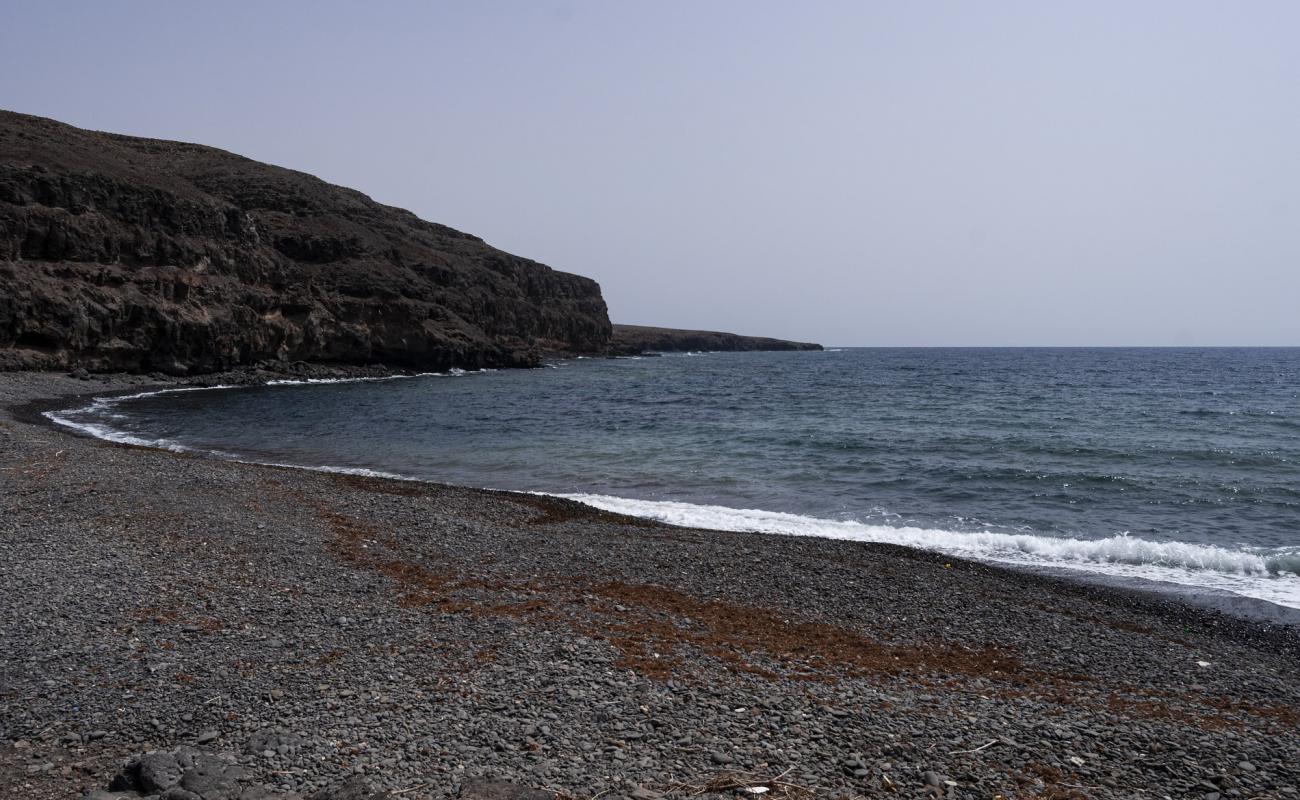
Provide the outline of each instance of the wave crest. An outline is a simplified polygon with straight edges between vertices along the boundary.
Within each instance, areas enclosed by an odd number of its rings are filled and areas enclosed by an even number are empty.
[[[1161,542],[1123,534],[1096,539],[1088,539],[992,532],[964,532],[913,527],[895,527],[769,511],[666,501],[640,500],[593,494],[566,494],[561,496],[612,512],[653,519],[678,526],[734,531],[821,537],[908,546],[977,560],[1045,567],[1076,569],[1192,585],[1209,585],[1300,609],[1300,549],[1284,551],[1257,551],[1175,541]]]

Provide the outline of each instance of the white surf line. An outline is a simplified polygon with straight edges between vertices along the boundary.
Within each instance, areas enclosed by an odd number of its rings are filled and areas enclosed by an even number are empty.
[[[962,532],[910,527],[895,527],[809,517],[787,513],[667,501],[648,501],[593,494],[555,494],[602,510],[655,520],[679,526],[719,530],[805,536],[898,545],[980,561],[1023,566],[1058,568],[1104,575],[1160,581],[1190,587],[1218,589],[1300,609],[1300,549],[1292,553],[1255,553],[1216,546],[1177,542],[1157,542],[1129,536],[1115,536],[1094,540],[986,532]]]
[[[983,561],[1024,566],[1061,568],[1098,574],[1162,581],[1186,586],[1218,589],[1300,609],[1300,570],[1300,548],[1291,553],[1258,554],[1215,546],[1178,542],[1158,542],[1123,535],[1094,540],[987,532],[961,532],[911,527],[893,527],[767,511],[667,501],[652,501],[582,493],[528,492],[574,500],[598,509],[661,521],[673,525],[728,531],[782,534],[892,544]],[[108,441],[175,452],[198,452],[241,463],[430,483],[437,482],[369,468],[306,465],[245,459],[228,452],[190,447],[168,439],[145,439],[101,424],[65,419],[60,414],[101,413],[118,402],[176,392],[203,391],[251,386],[178,387],[96,399],[79,410],[43,412],[53,422]],[[320,381],[347,382],[417,377],[405,375]],[[1267,592],[1262,581],[1284,580],[1285,584]]]

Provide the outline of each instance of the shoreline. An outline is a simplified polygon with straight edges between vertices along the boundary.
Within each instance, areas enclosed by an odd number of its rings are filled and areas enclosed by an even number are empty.
[[[982,797],[1125,797],[1184,792],[1280,792],[1294,786],[1300,684],[1293,673],[1300,643],[1294,629],[1243,620],[1157,596],[883,544],[677,528],[544,496],[255,465],[104,442],[36,420],[37,405],[113,391],[57,374],[0,373],[3,586],[6,644],[0,775],[33,797],[63,797],[108,782],[124,757],[193,742],[233,756],[248,782],[279,796],[306,795],[355,775],[407,797],[451,797],[475,775],[585,798],[600,793],[710,794],[711,781],[744,773],[779,796],[867,795]],[[251,753],[245,743],[274,728],[287,744]],[[169,386],[107,381],[124,393]],[[816,790],[803,795],[773,780],[788,767],[787,783]]]
[[[291,379],[268,377],[244,370],[223,373],[225,382],[210,384],[205,377],[166,379],[138,392],[135,387],[41,398],[8,410],[29,424],[46,425],[64,433],[127,447],[165,450],[170,452],[251,465],[421,483],[441,487],[571,499],[551,492],[464,486],[434,479],[408,476],[374,469],[258,461],[196,448],[173,448],[154,443],[117,440],[53,418],[49,413],[68,409],[67,402],[156,395],[175,391],[226,390],[257,386],[397,380],[433,376],[447,377],[475,374],[471,372],[433,373],[391,372],[373,375],[373,370],[361,370],[366,374],[348,375],[355,369],[325,367],[326,376]],[[1081,585],[1085,591],[1110,591],[1159,606],[1169,604],[1220,615],[1229,621],[1262,626],[1264,633],[1275,627],[1300,638],[1300,609],[1225,590],[1205,590],[1194,585],[1122,576],[1080,568],[1015,563],[996,559],[980,560],[909,545],[862,541],[863,546],[896,547],[903,551],[921,553],[947,561],[957,560],[1001,569],[1023,576],[1033,576],[1069,586]],[[778,536],[804,535],[775,532],[724,530],[677,525],[648,517],[628,516],[660,525],[718,532]],[[608,513],[578,500],[579,505],[594,512]]]

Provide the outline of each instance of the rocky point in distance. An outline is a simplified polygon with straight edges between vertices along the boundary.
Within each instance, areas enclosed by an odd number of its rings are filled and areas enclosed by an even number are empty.
[[[597,282],[495,249],[477,238],[300,172],[268,165],[211,147],[83,130],[52,120],[0,110],[0,369],[59,369],[200,374],[265,363],[306,363],[427,370],[537,365],[543,356],[623,354],[653,350],[807,349],[807,345],[713,333],[612,326]]]
[[[821,344],[789,341],[765,337],[746,336],[716,331],[686,330],[634,325],[614,324],[610,350],[617,355],[624,355],[651,352],[720,351],[819,351],[823,349]]]

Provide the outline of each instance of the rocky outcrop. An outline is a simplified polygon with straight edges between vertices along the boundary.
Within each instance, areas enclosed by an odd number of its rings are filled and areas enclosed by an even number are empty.
[[[0,368],[76,368],[181,374],[214,371],[267,360],[367,364],[432,370],[535,364],[543,353],[604,353],[612,333],[597,283],[493,248],[480,239],[371,200],[359,192],[209,147],[87,131],[42,118],[0,111]]]
[[[107,789],[92,789],[83,800],[302,800],[297,793],[285,794],[248,780],[249,772],[232,753],[221,754],[187,745],[172,750],[144,753],[131,759],[114,778]],[[308,800],[389,800],[389,792],[373,790],[365,779],[358,775],[312,794]]]
[[[721,332],[671,329],[654,327],[616,324],[613,328],[613,336],[610,347],[611,353],[617,355],[631,355],[649,352],[736,351],[816,351],[824,349],[821,344],[797,342],[763,337],[753,337]]]

